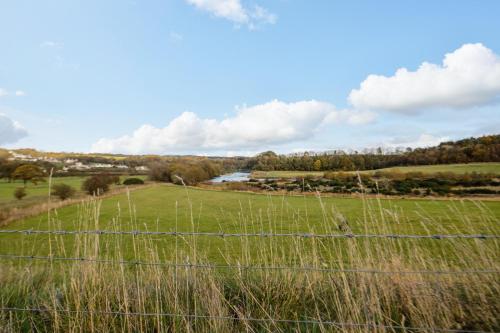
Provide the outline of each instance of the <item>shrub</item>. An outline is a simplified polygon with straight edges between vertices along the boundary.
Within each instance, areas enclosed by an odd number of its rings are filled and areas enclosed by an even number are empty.
[[[74,188],[69,185],[63,183],[61,184],[57,184],[53,186],[52,196],[53,195],[58,197],[63,201],[73,196],[76,192]]]
[[[144,181],[142,179],[138,178],[127,178],[127,179],[123,181],[123,185],[140,185],[144,184]]]
[[[101,195],[109,190],[109,185],[113,183],[114,179],[106,174],[99,174],[88,177],[82,185],[82,189],[86,192],[91,195]]]
[[[14,192],[14,197],[19,200],[23,199],[27,194],[25,188],[21,187],[17,188],[16,189]]]

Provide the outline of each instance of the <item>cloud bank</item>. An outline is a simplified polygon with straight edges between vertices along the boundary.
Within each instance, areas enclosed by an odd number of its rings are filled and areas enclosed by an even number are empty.
[[[288,143],[311,138],[325,125],[334,124],[342,124],[359,125],[374,121],[374,114],[370,112],[359,112],[347,110],[337,110],[333,104],[313,100],[290,103],[274,100],[267,103],[254,106],[237,108],[235,116],[222,120],[204,119],[192,112],[185,112],[171,121],[167,126],[160,128],[149,125],[143,125],[131,134],[116,138],[102,138],[92,146],[92,152],[128,153],[132,154],[145,153],[166,153],[180,151],[211,151],[223,149],[262,149],[268,145]]]
[[[500,57],[481,43],[475,44],[466,44],[451,53],[445,55],[442,65],[423,62],[417,70],[412,72],[405,68],[398,69],[394,75],[389,77],[377,75],[369,75],[361,84],[359,89],[352,90],[349,96],[349,101],[356,109],[365,110],[379,110],[403,113],[415,113],[425,109],[436,108],[445,108],[458,109],[485,105],[497,101],[500,96]]]
[[[13,143],[27,136],[27,131],[17,122],[11,119],[4,114],[0,114],[0,145],[9,143]]]
[[[271,13],[266,9],[257,5],[252,8],[244,7],[240,0],[185,0],[187,3],[192,5],[199,9],[210,13],[216,17],[224,18],[238,25],[247,25],[251,30],[261,24],[274,24],[277,19],[276,15]]]
[[[429,147],[436,146],[443,142],[449,141],[451,137],[445,136],[438,136],[426,133],[423,133],[418,136],[404,137],[397,137],[390,140],[385,144],[382,145],[389,148],[408,147],[415,148],[420,147]]]

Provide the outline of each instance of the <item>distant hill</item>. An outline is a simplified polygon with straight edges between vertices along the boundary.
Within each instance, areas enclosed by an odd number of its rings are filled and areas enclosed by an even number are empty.
[[[315,153],[305,152],[301,154],[285,155],[279,155],[271,151],[264,152],[254,157],[236,157],[198,156],[188,155],[184,156],[176,155],[137,155],[53,152],[44,152],[29,148],[12,150],[14,153],[45,160],[56,159],[60,160],[73,159],[86,163],[106,163],[126,165],[132,167],[148,164],[159,161],[195,160],[208,159],[218,161],[227,165],[227,169],[246,169],[266,171],[319,171],[340,170],[344,171],[361,170],[372,170],[392,167],[445,164],[456,164],[486,162],[500,162],[500,135],[489,135],[476,138],[472,137],[455,141],[444,142],[435,147],[413,149],[409,148],[388,152],[381,149],[375,149],[369,153],[347,153],[343,151],[332,151],[321,153]],[[10,155],[8,150],[0,148],[0,159],[5,159]]]
[[[447,164],[457,164],[479,162],[500,162],[500,135],[489,135],[476,138],[469,138],[456,141],[444,142],[435,147],[400,150],[392,152],[384,152],[381,148],[369,153],[348,153],[341,151],[337,151],[325,153],[308,153],[289,155],[278,155],[271,151],[262,153],[249,160],[249,168],[254,170],[269,171],[277,170],[300,171],[316,171],[339,170],[347,171],[358,170],[372,170],[390,167]]]

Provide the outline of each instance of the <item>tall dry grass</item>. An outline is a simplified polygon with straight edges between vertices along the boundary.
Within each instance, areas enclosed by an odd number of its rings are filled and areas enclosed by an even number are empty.
[[[13,260],[0,262],[0,307],[17,309],[0,311],[0,331],[5,332],[332,332],[429,332],[443,330],[499,330],[500,284],[498,273],[459,273],[468,270],[500,270],[498,241],[494,239],[419,240],[397,239],[335,239],[259,237],[218,238],[211,243],[201,236],[170,237],[167,246],[153,235],[113,236],[77,234],[69,244],[62,235],[52,235],[47,239],[50,255],[75,258],[105,259],[111,262]],[[276,231],[285,224],[305,223],[293,214],[288,220],[275,218],[272,206],[268,212],[248,212],[242,208],[237,218],[242,234],[258,226],[268,231]],[[366,202],[364,209],[364,221],[367,232],[383,234],[391,233],[393,223],[404,223],[404,216],[397,212],[382,210]],[[100,229],[100,202],[95,200],[81,205],[78,221],[80,230]],[[340,233],[339,227],[346,223],[340,213],[323,205],[323,233]],[[152,265],[139,264],[161,262],[203,264],[214,261],[207,254],[210,246],[217,246],[220,253],[217,262],[232,268]],[[132,202],[128,207],[119,211],[113,225],[119,231],[124,220],[140,230]],[[484,208],[484,221],[492,225],[491,232],[495,232],[498,221]],[[62,229],[54,211],[49,219],[50,229]],[[193,231],[196,231],[196,213],[191,204],[188,210]],[[453,210],[462,224],[467,223],[467,216]],[[422,221],[432,221],[433,217],[422,214]],[[476,226],[471,224],[468,231],[475,234]],[[456,272],[452,274],[428,274],[431,272]],[[314,271],[309,268],[338,270],[334,271]],[[24,311],[20,309],[38,309],[34,311]]]

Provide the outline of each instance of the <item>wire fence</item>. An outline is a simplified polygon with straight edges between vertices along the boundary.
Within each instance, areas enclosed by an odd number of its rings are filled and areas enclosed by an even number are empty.
[[[53,256],[6,254],[0,254],[0,260],[50,261],[92,263],[100,263],[114,265],[147,266],[157,266],[186,269],[223,270],[268,271],[312,272],[335,273],[376,274],[413,275],[419,274],[440,275],[500,274],[500,271],[495,269],[474,270],[386,270],[366,268],[344,268],[342,263],[337,268],[310,266],[271,266],[232,264],[176,262],[154,262],[138,260],[126,260],[98,258]],[[44,235],[112,235],[149,236],[171,236],[176,237],[199,236],[227,238],[239,238],[260,237],[264,238],[281,237],[331,239],[403,239],[455,240],[462,239],[485,240],[494,240],[499,239],[500,235],[490,234],[430,234],[426,235],[410,234],[342,234],[288,233],[257,232],[253,233],[197,232],[162,231],[148,231],[132,230],[128,231],[112,230],[41,230],[28,229],[24,230],[0,230],[0,234]],[[45,312],[61,314],[108,315],[121,316],[161,317],[192,319],[217,320],[251,322],[274,325],[280,324],[328,326],[339,329],[356,328],[397,330],[418,332],[483,333],[488,331],[426,327],[412,327],[374,323],[339,322],[319,319],[295,319],[259,318],[236,316],[218,316],[193,314],[150,312],[94,311],[82,310],[35,308],[0,307],[0,313],[24,312],[33,313],[40,313]]]
[[[334,273],[357,273],[380,274],[423,274],[446,275],[483,274],[500,274],[499,270],[465,270],[461,271],[455,270],[416,270],[406,271],[367,269],[361,269],[325,268],[310,266],[269,266],[247,265],[237,265],[205,263],[192,263],[186,262],[182,263],[164,262],[150,262],[135,260],[118,260],[93,258],[75,257],[39,256],[34,256],[6,254],[0,254],[0,259],[40,260],[55,261],[69,261],[128,265],[161,266],[179,268],[208,269],[227,269],[250,270],[278,270],[301,271],[327,272]]]
[[[255,322],[274,324],[318,325],[327,326],[340,329],[353,328],[389,329],[396,330],[426,332],[439,332],[462,333],[485,333],[494,331],[487,331],[463,329],[452,329],[429,327],[412,327],[397,325],[392,325],[371,323],[337,322],[337,321],[310,319],[290,319],[262,318],[227,316],[220,316],[193,314],[167,313],[132,312],[112,311],[100,311],[78,310],[61,309],[33,308],[0,307],[0,311],[5,312],[28,312],[37,313],[46,312],[75,314],[96,315],[130,316],[149,317],[165,317],[191,319],[223,320],[228,321]]]
[[[168,231],[145,231],[133,230],[129,231],[113,230],[39,230],[28,229],[24,230],[0,230],[0,234],[14,234],[35,235],[39,234],[56,235],[124,235],[141,236],[145,235],[154,236],[197,236],[218,237],[222,238],[231,237],[241,238],[252,237],[282,237],[334,239],[336,238],[359,239],[364,238],[387,239],[432,239],[436,240],[451,239],[479,239],[483,240],[490,239],[499,239],[500,235],[492,234],[431,234],[427,235],[409,234],[325,234],[303,233],[272,233],[266,232],[244,233],[205,232],[190,232]]]

